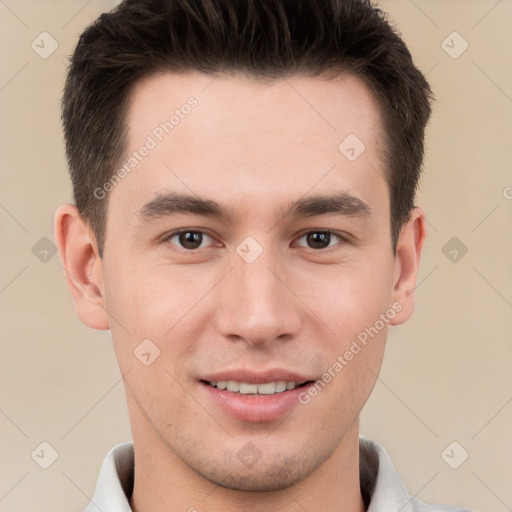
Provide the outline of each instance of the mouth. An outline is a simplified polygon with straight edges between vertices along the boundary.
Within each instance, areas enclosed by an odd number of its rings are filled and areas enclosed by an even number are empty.
[[[315,380],[308,380],[295,376],[295,381],[293,375],[281,375],[281,380],[271,380],[272,376],[267,376],[247,374],[240,380],[219,380],[224,377],[220,375],[214,381],[211,377],[200,381],[201,387],[206,398],[215,407],[235,420],[251,423],[259,423],[270,422],[283,419],[297,407],[301,405],[300,398],[301,394],[307,391],[308,387],[314,384]],[[291,380],[284,380],[287,376]]]
[[[231,381],[201,381],[204,383],[219,390],[225,390],[231,393],[236,393],[242,395],[273,395],[283,393],[287,391],[291,391],[298,388],[303,387],[313,382],[314,381],[304,381],[300,382],[294,381],[273,381],[262,383],[239,382],[230,380]]]

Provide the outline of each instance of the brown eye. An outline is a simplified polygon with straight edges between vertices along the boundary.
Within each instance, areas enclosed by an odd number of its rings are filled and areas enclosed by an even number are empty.
[[[195,250],[200,248],[204,241],[212,238],[200,231],[187,230],[189,231],[182,231],[173,233],[166,239],[171,243],[180,247],[184,249],[191,250]]]
[[[341,237],[329,231],[312,231],[302,235],[299,240],[301,239],[305,239],[307,247],[314,249],[324,249],[333,245],[342,239]],[[298,245],[304,245],[303,243]]]
[[[180,243],[184,248],[189,249],[194,249],[198,248],[201,244],[202,240],[202,234],[198,232],[183,232],[178,235],[178,239]]]

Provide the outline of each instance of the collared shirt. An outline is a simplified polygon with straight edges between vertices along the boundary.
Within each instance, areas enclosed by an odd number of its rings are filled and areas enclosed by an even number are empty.
[[[360,482],[362,495],[367,507],[367,512],[470,512],[469,510],[445,505],[428,505],[409,495],[404,484],[396,472],[389,457],[383,447],[375,441],[360,436],[359,440],[360,458]],[[133,443],[120,443],[109,451],[103,462],[94,495],[84,512],[132,512],[129,501],[133,489],[134,477],[134,454]]]

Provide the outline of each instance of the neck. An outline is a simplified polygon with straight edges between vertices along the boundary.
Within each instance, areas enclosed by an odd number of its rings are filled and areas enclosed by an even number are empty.
[[[158,435],[151,428],[133,428],[139,426],[145,426],[143,422],[132,423],[132,429],[135,452],[135,471],[134,488],[130,502],[133,512],[176,512],[180,511],[199,512],[206,510],[210,512],[227,512],[243,510],[254,512],[277,510],[284,512],[336,512],[342,509],[346,512],[364,512],[365,508],[360,490],[359,475],[359,422],[355,421],[331,457],[305,479],[294,485],[278,491],[262,492],[248,492],[223,488],[206,480],[195,472],[169,449]]]

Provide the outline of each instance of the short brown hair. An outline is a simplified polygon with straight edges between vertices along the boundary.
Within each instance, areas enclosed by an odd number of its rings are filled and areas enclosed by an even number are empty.
[[[108,197],[103,200],[97,198],[93,191],[108,181],[120,163],[126,148],[125,116],[129,93],[142,78],[158,71],[177,71],[198,70],[206,73],[239,72],[256,77],[280,78],[297,73],[313,76],[329,73],[352,73],[365,81],[376,95],[382,112],[386,137],[385,161],[391,204],[391,238],[394,251],[401,227],[408,218],[413,207],[424,154],[424,133],[431,111],[432,92],[426,79],[413,63],[410,52],[383,12],[366,0],[125,0],[110,12],[103,14],[84,31],[71,58],[62,104],[62,113],[68,161],[76,206],[93,228],[101,257],[104,243]]]

